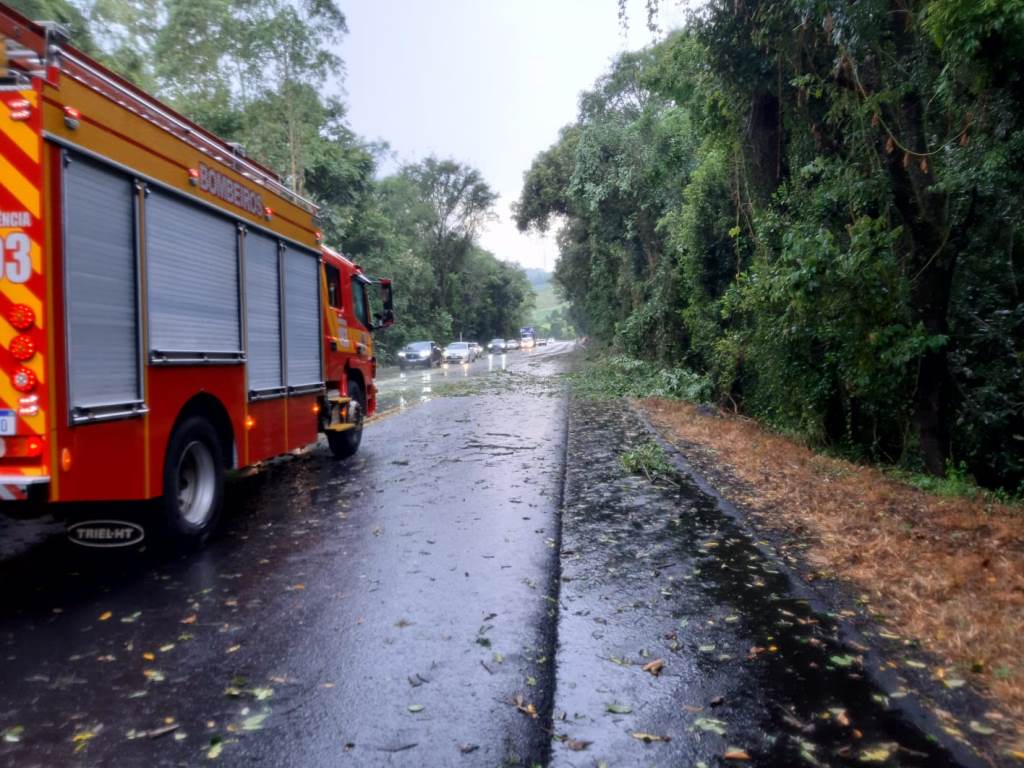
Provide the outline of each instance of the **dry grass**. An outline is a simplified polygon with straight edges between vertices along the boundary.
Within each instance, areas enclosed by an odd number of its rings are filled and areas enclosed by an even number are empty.
[[[803,557],[814,570],[852,585],[891,632],[918,640],[941,663],[934,675],[967,679],[992,694],[1008,729],[1017,731],[1017,750],[1024,737],[1024,510],[982,501],[934,496],[888,477],[881,471],[822,456],[790,440],[768,432],[749,420],[707,414],[678,401],[646,400],[639,404],[666,435],[688,445],[688,453],[739,482],[723,482],[722,493],[755,513],[760,524],[807,545]]]

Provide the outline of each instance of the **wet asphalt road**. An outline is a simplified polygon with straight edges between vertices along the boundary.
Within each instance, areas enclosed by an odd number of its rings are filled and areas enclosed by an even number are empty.
[[[75,552],[58,536],[45,539],[0,564],[5,603],[0,628],[0,730],[23,726],[16,743],[0,743],[0,765],[195,765],[211,753],[228,765],[489,765],[542,758],[548,742],[538,719],[518,712],[513,699],[542,710],[550,694],[555,541],[561,488],[565,410],[561,384],[553,376],[520,391],[438,399],[367,427],[361,452],[349,464],[337,464],[322,447],[230,486],[230,511],[222,534],[200,554],[166,560],[130,553],[119,557]]]
[[[380,402],[389,412],[367,427],[359,456],[346,464],[335,463],[323,445],[229,484],[229,512],[220,534],[201,552],[181,557],[145,551],[96,554],[74,550],[54,524],[0,521],[0,583],[4,584],[0,634],[0,766],[187,766],[203,764],[281,766],[729,765],[742,749],[755,765],[864,765],[865,755],[884,765],[941,766],[953,764],[942,749],[916,729],[866,675],[860,650],[843,644],[832,617],[813,611],[770,555],[699,489],[681,478],[670,485],[623,473],[618,455],[650,439],[623,403],[570,402],[563,373],[571,366],[568,344],[437,370],[381,373]],[[661,660],[658,676],[643,668]]]

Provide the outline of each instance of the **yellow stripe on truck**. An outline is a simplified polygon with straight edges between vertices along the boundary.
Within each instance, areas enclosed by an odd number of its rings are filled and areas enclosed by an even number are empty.
[[[4,186],[36,220],[40,217],[40,196],[38,188],[24,176],[0,154],[0,177]]]
[[[0,124],[0,128],[19,148],[32,162],[38,164],[40,160],[39,138],[30,125],[24,122],[9,121]]]

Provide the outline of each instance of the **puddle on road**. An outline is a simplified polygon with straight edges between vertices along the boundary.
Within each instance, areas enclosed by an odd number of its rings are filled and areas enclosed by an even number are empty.
[[[516,357],[492,354],[480,358],[472,364],[445,364],[435,369],[399,371],[382,371],[378,383],[378,412],[382,414],[403,411],[439,397],[500,393],[514,389],[519,391],[524,385],[559,374],[540,369],[560,355],[533,356],[529,353],[523,353]]]
[[[435,396],[435,386],[442,383],[463,381],[482,374],[479,368],[469,364],[452,364],[446,363],[437,369],[403,371],[382,376],[378,381],[378,408],[381,412],[394,410],[403,411],[412,406],[429,401]],[[487,373],[506,368],[505,355],[500,356],[500,361],[495,363],[493,355],[488,355]]]
[[[715,763],[731,747],[744,749],[758,766],[890,765],[939,767],[957,765],[933,740],[911,725],[865,674],[863,649],[840,642],[836,617],[815,613],[806,601],[794,595],[787,577],[712,499],[682,477],[676,487],[625,474],[619,462],[623,443],[638,444],[646,439],[630,418],[604,403],[573,403],[563,533],[563,615],[559,629],[561,646],[558,708],[568,712],[569,721],[554,726],[569,739],[594,741],[589,756],[621,759],[636,749],[634,732],[670,736],[672,742],[641,747],[645,762],[674,765],[680,758]],[[609,727],[608,701],[621,703],[637,713],[620,718],[619,729]],[[666,663],[660,679],[642,671],[642,665],[662,657]],[[572,657],[582,649],[600,658],[580,661]],[[572,754],[556,747],[556,753],[577,765]],[[586,665],[602,665],[596,675]]]

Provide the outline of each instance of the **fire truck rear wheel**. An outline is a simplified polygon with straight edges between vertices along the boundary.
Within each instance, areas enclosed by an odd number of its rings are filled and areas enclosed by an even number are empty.
[[[215,527],[221,512],[224,476],[223,455],[217,435],[212,426],[203,417],[190,417],[177,427],[171,439],[165,461],[164,480],[164,494],[161,502],[166,527],[172,538],[183,544],[199,544],[206,540]]]
[[[361,387],[356,381],[349,381],[348,386],[348,395],[351,399],[350,408],[358,408],[355,419],[358,423],[354,428],[340,432],[328,432],[327,436],[330,449],[335,459],[345,459],[355,454],[360,446],[363,428],[362,424],[366,401]]]

